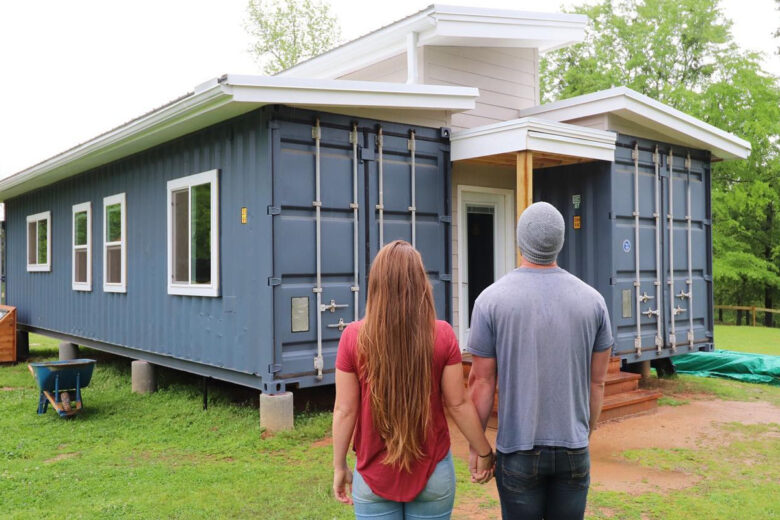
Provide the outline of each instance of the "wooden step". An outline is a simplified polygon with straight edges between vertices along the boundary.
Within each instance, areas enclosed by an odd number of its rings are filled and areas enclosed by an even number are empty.
[[[641,379],[641,375],[624,372],[619,372],[617,373],[608,373],[605,383],[605,396],[609,396],[619,394],[625,392],[630,392],[638,389],[639,380]]]
[[[621,371],[622,361],[620,357],[611,357],[609,362],[608,369],[608,374],[618,373]]]
[[[657,400],[662,397],[662,393],[651,390],[634,390],[613,395],[605,396],[601,415],[598,422],[608,421],[641,414],[653,413],[657,408]]]

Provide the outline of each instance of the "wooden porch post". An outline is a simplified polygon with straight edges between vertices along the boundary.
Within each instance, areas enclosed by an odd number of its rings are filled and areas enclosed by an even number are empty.
[[[533,203],[533,156],[531,151],[523,151],[517,152],[516,163],[516,213],[515,224],[524,210]],[[517,248],[516,255],[516,265],[519,266],[521,262],[521,252]]]

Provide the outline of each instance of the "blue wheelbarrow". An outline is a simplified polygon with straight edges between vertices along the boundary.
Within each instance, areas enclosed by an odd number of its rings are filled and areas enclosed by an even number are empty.
[[[28,364],[29,369],[36,381],[40,390],[37,414],[45,414],[50,403],[60,417],[73,416],[83,408],[81,390],[89,385],[96,361],[91,359],[73,359],[75,360],[52,361],[32,363]]]

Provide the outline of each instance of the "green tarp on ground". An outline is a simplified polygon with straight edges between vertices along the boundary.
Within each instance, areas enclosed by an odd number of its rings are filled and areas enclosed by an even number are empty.
[[[678,373],[688,374],[706,377],[723,377],[751,383],[763,383],[780,386],[780,356],[747,353],[722,350],[717,350],[713,352],[701,352],[676,356],[671,359]]]

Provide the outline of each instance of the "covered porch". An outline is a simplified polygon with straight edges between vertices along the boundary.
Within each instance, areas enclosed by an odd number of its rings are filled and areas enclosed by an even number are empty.
[[[533,173],[548,168],[597,161],[610,161],[614,159],[616,134],[612,132],[530,117],[455,132],[451,136],[452,183],[453,323],[461,345],[467,345],[470,315],[476,296],[496,279],[520,264],[521,256],[515,245],[515,227],[517,219],[524,209],[533,202]]]

